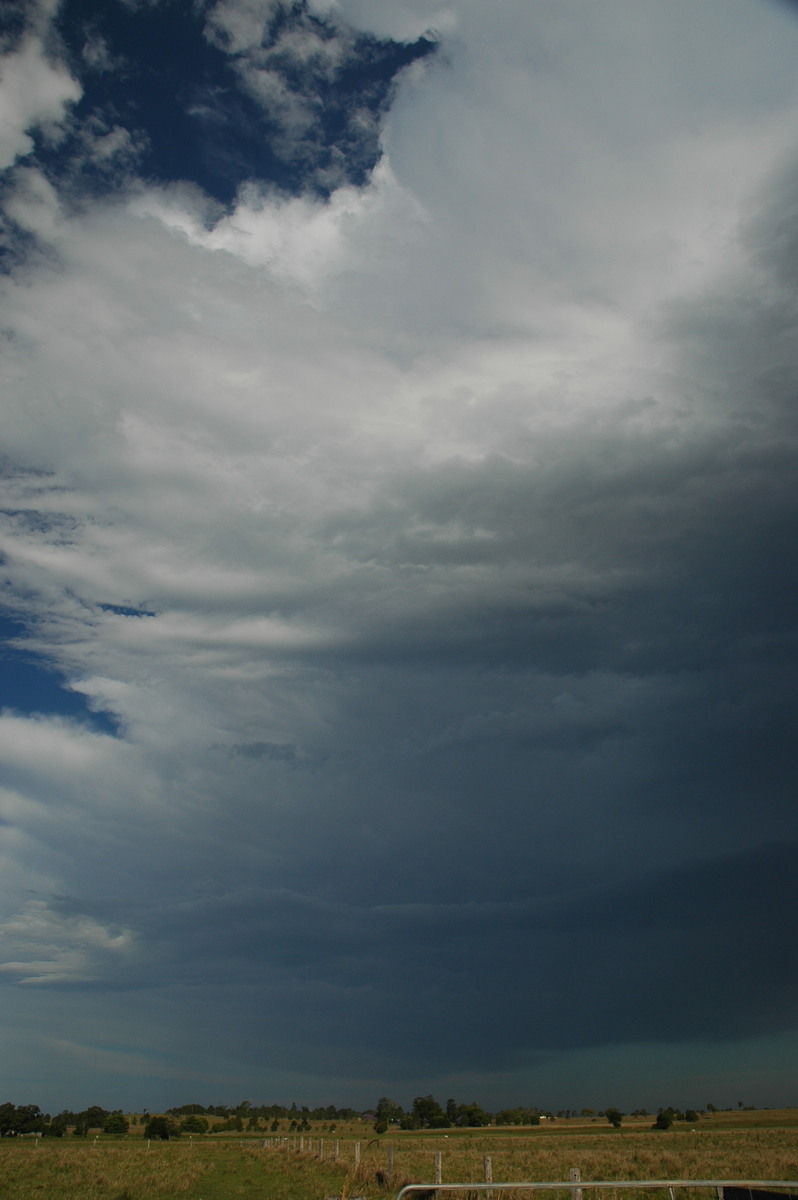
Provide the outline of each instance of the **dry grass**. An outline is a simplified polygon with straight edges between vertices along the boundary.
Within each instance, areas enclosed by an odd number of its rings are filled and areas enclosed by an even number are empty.
[[[395,1142],[394,1161],[396,1172],[425,1181],[433,1178],[434,1151],[442,1151],[443,1182],[464,1180],[475,1182],[484,1179],[484,1155],[491,1155],[494,1181],[538,1181],[568,1179],[569,1168],[579,1168],[583,1179],[703,1178],[798,1179],[798,1129],[750,1129],[728,1130],[703,1129],[698,1125],[695,1133],[690,1129],[655,1132],[645,1128],[595,1133],[588,1131],[518,1137],[484,1134],[464,1139],[429,1138]]]
[[[31,1139],[24,1142],[7,1141],[0,1144],[0,1197],[11,1200],[128,1200],[132,1197],[161,1197],[194,1194],[197,1184],[212,1167],[203,1157],[191,1153],[174,1155],[170,1147],[147,1150],[146,1143],[122,1143],[97,1146],[42,1140],[38,1145]]]
[[[355,1139],[324,1134],[324,1160],[319,1162],[319,1133],[304,1136],[302,1155],[292,1137],[289,1148],[275,1148],[271,1138],[228,1139],[204,1138],[148,1145],[144,1139],[98,1140],[96,1146],[76,1139],[0,1141],[0,1200],[237,1200],[241,1197],[278,1197],[282,1200],[323,1200],[327,1196],[384,1198],[395,1193],[404,1182],[433,1182],[435,1150],[442,1153],[442,1182],[481,1182],[484,1178],[484,1156],[490,1154],[495,1182],[567,1180],[570,1168],[579,1168],[583,1180],[675,1178],[798,1180],[798,1123],[783,1121],[783,1127],[764,1128],[755,1121],[737,1122],[737,1128],[718,1128],[714,1118],[690,1128],[653,1133],[647,1124],[614,1131],[589,1125],[520,1131],[484,1130],[433,1135],[399,1134],[360,1140],[361,1162],[355,1166]],[[605,1200],[635,1200],[631,1193],[598,1194]],[[388,1171],[388,1146],[393,1146],[393,1174]],[[332,1161],[335,1140],[339,1146],[338,1161]]]

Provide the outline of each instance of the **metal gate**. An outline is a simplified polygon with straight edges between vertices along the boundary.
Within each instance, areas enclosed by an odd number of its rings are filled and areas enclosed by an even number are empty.
[[[667,1192],[670,1200],[676,1200],[676,1189],[713,1189],[718,1200],[741,1200],[740,1192],[746,1193],[749,1200],[766,1200],[764,1193],[777,1193],[779,1200],[785,1200],[794,1193],[798,1200],[798,1181],[766,1180],[692,1180],[678,1179],[656,1180],[582,1180],[576,1170],[568,1181],[524,1182],[496,1182],[414,1183],[403,1186],[396,1194],[395,1200],[412,1200],[413,1195],[447,1192],[495,1193],[501,1191],[558,1191],[571,1193],[571,1200],[583,1200],[583,1193],[587,1190],[596,1191],[614,1189],[662,1190]],[[724,1195],[727,1188],[730,1196]]]

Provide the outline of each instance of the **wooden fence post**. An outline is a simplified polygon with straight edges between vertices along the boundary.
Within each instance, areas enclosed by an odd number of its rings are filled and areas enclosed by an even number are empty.
[[[386,1148],[386,1169],[389,1177],[393,1175],[394,1171],[394,1148],[392,1144],[389,1144]]]
[[[442,1183],[442,1151],[434,1151],[434,1180],[436,1184]]]
[[[581,1173],[579,1168],[571,1168],[569,1171],[569,1182],[579,1182],[581,1179]],[[582,1189],[578,1187],[571,1188],[571,1200],[583,1200],[583,1194]]]
[[[354,1144],[354,1151],[355,1167],[359,1167],[361,1156],[361,1145],[359,1141]]]

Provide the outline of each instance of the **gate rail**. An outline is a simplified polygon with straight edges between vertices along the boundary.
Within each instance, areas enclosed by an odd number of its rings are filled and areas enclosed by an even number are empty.
[[[675,1200],[674,1188],[696,1188],[715,1189],[718,1200],[723,1200],[723,1188],[751,1189],[769,1191],[777,1189],[798,1192],[798,1181],[770,1180],[694,1180],[676,1179],[654,1180],[606,1180],[594,1181],[575,1178],[569,1181],[525,1182],[415,1183],[405,1185],[396,1193],[395,1200],[403,1200],[415,1193],[452,1192],[483,1192],[492,1193],[500,1191],[567,1191],[577,1196],[586,1189],[667,1189],[671,1200]]]

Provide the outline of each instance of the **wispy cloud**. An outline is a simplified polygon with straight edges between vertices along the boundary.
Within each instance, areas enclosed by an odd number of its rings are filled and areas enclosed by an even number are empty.
[[[91,982],[103,977],[106,962],[127,958],[133,948],[134,938],[130,930],[111,929],[88,915],[54,911],[45,901],[32,900],[27,902],[21,912],[0,923],[0,971],[26,985],[49,985]]]

